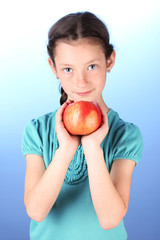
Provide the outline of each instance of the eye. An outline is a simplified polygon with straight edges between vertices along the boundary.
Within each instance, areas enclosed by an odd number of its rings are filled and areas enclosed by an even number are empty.
[[[64,71],[66,73],[71,73],[72,71],[72,69],[70,68],[65,68]]]
[[[97,66],[96,64],[93,64],[89,66],[88,69],[89,70],[94,70],[98,67]]]

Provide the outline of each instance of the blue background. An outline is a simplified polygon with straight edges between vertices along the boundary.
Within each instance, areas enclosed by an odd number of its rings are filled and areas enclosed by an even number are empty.
[[[25,170],[25,159],[21,152],[22,132],[27,122],[31,119],[52,111],[59,106],[58,80],[54,77],[48,65],[46,48],[48,31],[51,25],[62,16],[71,12],[88,10],[94,12],[107,24],[117,55],[115,66],[112,72],[108,75],[107,82],[103,95],[108,106],[117,111],[124,120],[132,122],[139,126],[143,135],[144,143],[143,156],[139,164],[134,170],[132,181],[129,208],[125,220],[129,240],[141,239],[150,240],[156,240],[160,239],[159,229],[160,225],[159,215],[160,211],[160,195],[159,180],[160,158],[160,118],[160,84],[159,80],[160,66],[159,60],[160,56],[160,6],[157,0],[143,1],[130,1],[124,0],[95,2],[91,1],[61,1],[57,2],[51,1],[31,1],[5,0],[0,7],[0,30],[1,34],[0,41],[0,122],[0,240],[29,240],[29,219],[26,213],[23,201]]]

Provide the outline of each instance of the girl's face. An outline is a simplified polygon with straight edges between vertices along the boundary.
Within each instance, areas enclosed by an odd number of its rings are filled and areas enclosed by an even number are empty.
[[[76,101],[84,100],[85,101],[94,101],[102,103],[102,92],[104,88],[106,81],[106,74],[107,70],[110,66],[110,70],[112,66],[107,63],[103,50],[100,44],[92,41],[88,39],[82,39],[78,40],[69,42],[61,41],[57,43],[55,51],[55,66],[52,62],[50,58],[49,63],[52,69],[55,74],[60,80],[62,86],[64,90],[67,94],[69,99]]]

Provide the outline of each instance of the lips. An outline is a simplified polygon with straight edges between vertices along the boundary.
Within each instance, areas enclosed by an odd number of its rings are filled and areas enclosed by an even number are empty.
[[[76,92],[77,95],[82,96],[88,96],[92,91],[91,89],[90,91],[82,92]]]

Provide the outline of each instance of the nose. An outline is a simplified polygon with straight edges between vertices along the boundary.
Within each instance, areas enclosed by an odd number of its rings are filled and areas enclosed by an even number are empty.
[[[87,77],[85,73],[86,72],[81,71],[83,72],[78,72],[75,77],[76,84],[80,87],[85,87],[87,85],[88,81]]]

